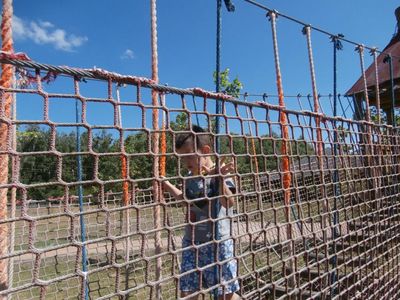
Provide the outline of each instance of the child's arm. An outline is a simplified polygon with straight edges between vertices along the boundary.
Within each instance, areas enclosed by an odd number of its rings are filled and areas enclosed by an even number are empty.
[[[233,195],[232,191],[228,185],[227,184],[224,178],[221,178],[219,182],[220,182],[220,190],[221,196],[223,196],[221,200],[221,205],[226,208],[234,206],[235,198]],[[231,174],[234,170],[234,161],[229,162],[225,164],[225,157],[223,157],[220,162],[220,167],[219,172],[216,168],[212,169],[203,166],[203,169],[209,174],[217,174],[226,175]],[[234,188],[234,186],[231,187]]]
[[[183,198],[183,194],[181,190],[179,189],[174,185],[168,181],[164,181],[163,184],[163,188],[165,192],[169,192],[171,195],[171,196],[175,198],[175,200],[182,200]]]

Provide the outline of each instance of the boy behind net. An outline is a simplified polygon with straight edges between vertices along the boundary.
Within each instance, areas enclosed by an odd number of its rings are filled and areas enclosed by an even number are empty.
[[[226,163],[221,159],[219,171],[213,162],[210,138],[210,134],[206,132],[200,127],[194,125],[191,132],[181,133],[176,136],[175,148],[177,153],[181,155],[182,164],[189,170],[189,178],[185,179],[183,192],[168,181],[163,182],[164,191],[168,192],[177,200],[189,200],[189,208],[190,224],[186,225],[185,232],[182,243],[183,252],[182,254],[181,273],[187,273],[180,277],[180,283],[181,297],[185,297],[204,288],[218,287],[219,299],[240,299],[235,292],[239,290],[239,284],[237,279],[237,263],[234,257],[234,246],[231,237],[230,221],[229,216],[233,216],[233,210],[235,186],[232,179],[218,176],[205,176],[214,174],[227,175],[234,170],[234,162]],[[217,270],[215,264],[215,248],[218,243],[218,261],[224,261]],[[217,238],[215,234],[215,224],[218,224],[218,230],[219,236],[218,241],[213,243]],[[215,211],[215,201],[219,201],[219,210]],[[212,216],[218,216],[218,222],[212,221]],[[200,245],[197,251],[192,245]],[[202,271],[197,268],[204,268]]]

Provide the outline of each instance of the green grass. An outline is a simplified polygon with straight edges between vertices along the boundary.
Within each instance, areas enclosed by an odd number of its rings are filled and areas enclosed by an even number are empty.
[[[129,266],[110,265],[112,241],[108,240],[106,221],[109,220],[109,237],[117,237],[124,233],[124,215],[119,211],[98,211],[98,206],[86,206],[85,211],[90,213],[84,216],[88,242],[100,238],[101,242],[89,245],[89,294],[92,299],[112,295],[118,290],[139,288],[130,293],[127,299],[142,300],[149,298],[151,291],[149,287],[139,287],[146,282],[145,273],[150,281],[155,279],[156,263],[154,245],[154,235],[147,232],[154,229],[153,208],[141,208],[138,216],[136,209],[130,209],[130,230],[132,242]],[[44,251],[41,257],[38,278],[42,280],[55,280],[45,288],[45,299],[77,299],[81,291],[81,279],[78,275],[69,279],[60,280],[62,275],[77,274],[77,270],[81,268],[81,256],[76,257],[78,248],[71,246],[71,228],[70,219],[60,207],[44,208],[28,208],[28,215],[41,217],[35,223],[33,234],[35,247],[43,251],[54,246],[66,246],[55,255]],[[274,282],[282,278],[282,271],[285,266],[284,262],[290,254],[287,248],[276,247],[275,251],[266,248],[252,251],[244,251],[249,245],[249,235],[239,239],[241,249],[237,249],[238,254],[247,254],[239,262],[240,275],[246,276],[243,284],[245,293],[255,290],[261,281]],[[257,225],[263,223],[281,224],[287,222],[282,192],[266,190],[263,196],[261,204],[255,195],[245,197],[237,203],[235,210],[241,220],[246,220]],[[291,221],[300,216],[310,227],[310,222],[319,223],[324,208],[319,188],[314,186],[301,189],[301,203],[297,203],[298,195],[292,193],[292,204],[294,208],[290,215]],[[179,259],[169,254],[164,243],[162,250],[162,278],[167,279],[161,286],[163,299],[175,299],[176,281],[172,278],[173,274],[179,274],[179,264],[172,259]],[[34,254],[14,259],[14,288],[31,282],[34,268]],[[343,201],[338,201],[340,221],[354,219],[370,211],[370,207],[364,202],[345,197]],[[15,230],[16,240],[14,251],[28,250],[29,222],[25,220],[17,221]],[[184,224],[185,216],[182,208],[168,203],[168,215],[173,225]],[[11,299],[38,299],[41,291],[37,286],[14,294]],[[116,253],[116,263],[122,265],[125,261],[124,240],[114,240]],[[73,238],[80,239],[79,215],[73,218]],[[293,262],[296,269],[301,269],[306,263],[302,255],[297,255]],[[299,243],[296,247],[296,253],[300,253],[316,245]],[[174,231],[179,249],[184,227]],[[342,193],[349,194],[355,193],[345,185],[342,188]],[[161,237],[165,243],[168,236],[168,230],[162,230]],[[141,249],[141,237],[146,237],[147,248]],[[335,204],[332,196],[328,202],[331,210]],[[111,210],[119,207],[117,203],[106,206]],[[166,216],[161,209],[161,220],[166,223]],[[256,242],[261,245],[266,242],[262,237]],[[364,188],[363,184],[357,182],[355,188]],[[332,190],[328,190],[328,195],[331,196]],[[116,295],[109,298],[117,299]],[[258,235],[253,233],[253,239]],[[255,274],[260,279],[254,279]]]

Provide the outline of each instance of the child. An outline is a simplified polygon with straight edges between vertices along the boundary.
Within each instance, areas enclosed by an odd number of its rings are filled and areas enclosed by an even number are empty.
[[[235,292],[239,290],[239,284],[237,278],[237,263],[234,257],[233,241],[231,237],[230,222],[229,216],[233,214],[234,197],[231,196],[235,186],[231,178],[222,180],[220,176],[204,177],[204,175],[211,175],[215,174],[226,175],[233,171],[233,163],[225,164],[222,158],[219,170],[216,169],[211,158],[211,145],[209,135],[200,126],[192,126],[192,133],[182,133],[177,135],[175,143],[176,152],[180,155],[184,166],[188,169],[190,178],[185,179],[183,192],[166,180],[163,184],[164,190],[168,192],[177,200],[189,199],[189,206],[190,224],[186,225],[182,246],[185,249],[182,254],[181,273],[188,273],[180,277],[181,297],[185,297],[204,288],[218,287],[219,299],[239,299]],[[212,264],[216,262],[214,258],[216,243],[218,247],[218,258],[217,262],[224,261],[218,268]],[[215,201],[219,201],[218,222],[211,218],[216,215],[215,206]],[[216,239],[214,227],[218,223],[219,241],[214,243],[210,242]],[[207,242],[196,250],[192,245],[200,245]],[[221,190],[224,197],[214,198],[219,195]],[[200,270],[197,268],[205,268]]]

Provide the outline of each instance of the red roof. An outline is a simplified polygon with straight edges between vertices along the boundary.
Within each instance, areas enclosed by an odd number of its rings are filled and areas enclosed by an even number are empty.
[[[389,81],[390,79],[389,64],[382,62],[388,54],[391,54],[393,58],[392,60],[393,68],[393,78],[396,79],[400,78],[400,61],[399,63],[400,55],[400,30],[391,40],[380,55],[377,58],[378,69],[379,85],[383,84]],[[368,89],[376,86],[374,62],[368,68],[365,73],[366,73],[367,85]],[[346,95],[350,95],[357,94],[364,91],[364,85],[362,75],[357,81],[346,93]]]

